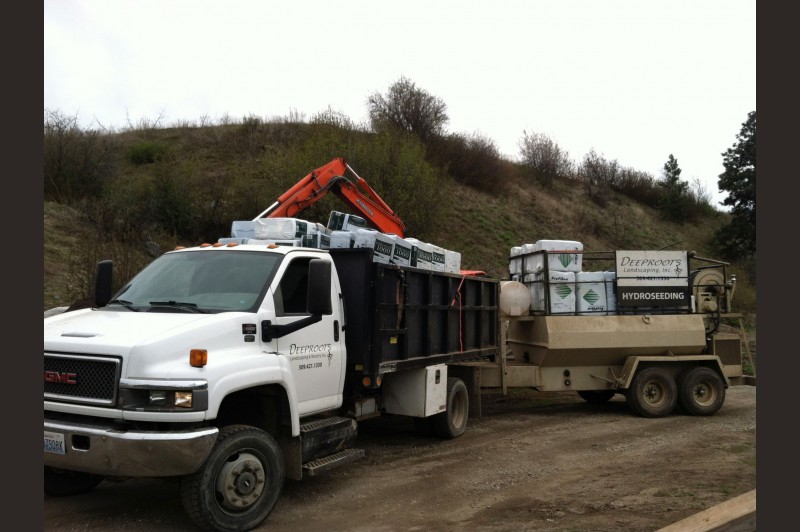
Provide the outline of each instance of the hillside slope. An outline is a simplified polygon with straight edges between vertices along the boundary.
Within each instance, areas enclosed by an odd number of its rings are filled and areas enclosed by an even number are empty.
[[[501,279],[508,278],[508,258],[510,247],[543,239],[581,241],[586,251],[608,251],[618,249],[659,249],[692,250],[701,256],[713,258],[711,243],[713,232],[726,221],[726,214],[720,214],[694,224],[677,224],[661,219],[658,213],[626,197],[608,192],[603,206],[589,199],[584,189],[575,183],[561,182],[550,188],[514,184],[499,195],[492,195],[462,186],[453,186],[446,201],[431,213],[432,224],[429,234],[409,235],[462,253],[462,268],[485,270],[490,276]],[[152,257],[148,255],[143,242],[127,243],[127,249],[120,244],[99,252],[91,220],[75,210],[56,203],[46,202],[44,208],[44,309],[67,305],[91,294],[93,269],[97,260],[110,259],[146,264]],[[740,274],[740,285],[737,289],[746,305],[755,295]],[[162,251],[180,244],[194,244],[162,238],[157,243]],[[123,275],[132,275],[140,266],[129,266]],[[241,219],[252,219],[253,213],[242,213]],[[333,209],[340,209],[339,204],[328,204]],[[323,209],[314,209],[315,213],[324,213]],[[326,223],[326,219],[312,220]]]

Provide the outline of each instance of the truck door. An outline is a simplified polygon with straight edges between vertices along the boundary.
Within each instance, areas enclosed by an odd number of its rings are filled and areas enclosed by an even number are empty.
[[[277,338],[277,351],[288,359],[293,375],[301,414],[334,408],[341,405],[344,374],[344,359],[341,314],[338,293],[338,283],[332,282],[330,292],[332,314],[322,314],[322,320]],[[290,258],[282,275],[278,277],[273,290],[277,325],[286,325],[310,316],[306,308],[307,300],[308,266],[313,257],[299,256]]]

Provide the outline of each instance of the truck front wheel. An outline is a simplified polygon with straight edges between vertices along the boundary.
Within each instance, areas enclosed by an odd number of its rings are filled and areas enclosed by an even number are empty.
[[[264,431],[247,425],[232,425],[221,429],[216,443],[201,469],[181,479],[181,496],[184,507],[191,519],[202,528],[222,531],[249,530],[259,525],[270,513],[276,504],[283,486],[285,469],[282,453],[274,438]]]
[[[671,374],[663,368],[649,367],[641,370],[636,374],[626,394],[627,403],[632,410],[641,416],[654,418],[667,416],[673,411],[677,403],[677,386]]]
[[[717,372],[707,367],[695,367],[685,371],[678,379],[678,388],[679,392],[678,401],[682,408],[692,415],[712,415],[720,409],[724,401],[725,395],[725,385]]]
[[[430,426],[434,433],[441,438],[452,439],[460,436],[465,432],[469,415],[469,399],[466,386],[462,380],[457,378],[448,378],[447,383],[446,411],[430,417]]]

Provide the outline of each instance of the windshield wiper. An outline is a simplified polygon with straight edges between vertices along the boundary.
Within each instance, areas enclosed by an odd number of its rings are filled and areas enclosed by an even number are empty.
[[[148,303],[152,306],[161,306],[181,309],[186,310],[193,312],[200,313],[206,313],[206,311],[198,308],[197,304],[186,302],[180,302],[172,300],[167,301],[152,301]]]
[[[120,305],[124,307],[129,310],[137,312],[141,310],[137,308],[132,302],[126,300],[120,299],[115,299],[108,302],[105,306],[112,305]]]

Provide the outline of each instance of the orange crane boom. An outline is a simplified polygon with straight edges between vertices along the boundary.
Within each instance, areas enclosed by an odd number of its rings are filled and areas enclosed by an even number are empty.
[[[256,217],[296,217],[331,191],[335,194],[356,213],[365,219],[372,228],[387,234],[394,234],[402,238],[405,236],[405,226],[400,218],[368,184],[347,163],[344,158],[336,158],[325,165],[312,171],[283,194],[268,208]],[[347,176],[348,169],[352,176]]]

